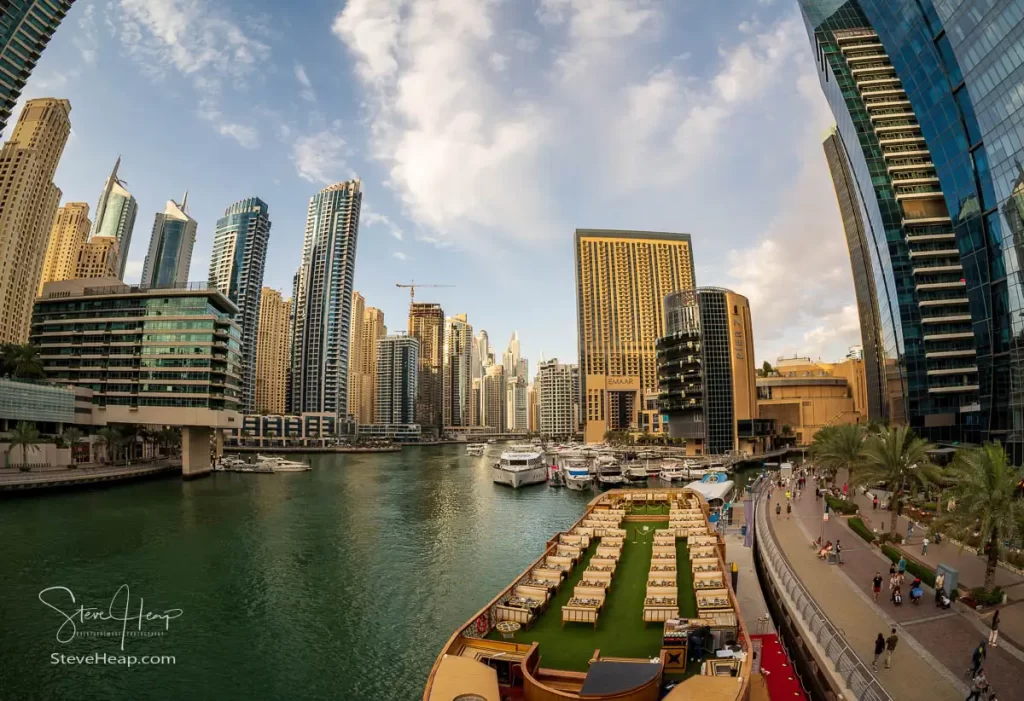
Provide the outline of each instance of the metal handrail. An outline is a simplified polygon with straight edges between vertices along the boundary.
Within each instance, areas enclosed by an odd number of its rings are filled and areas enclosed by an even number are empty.
[[[786,590],[793,602],[793,613],[798,615],[834,665],[836,673],[841,677],[857,699],[864,701],[892,701],[892,697],[888,694],[851,646],[847,643],[841,630],[833,624],[802,583],[777,545],[767,517],[767,507],[760,503],[764,496],[766,483],[758,486],[755,496],[755,531],[766,569],[778,587]]]

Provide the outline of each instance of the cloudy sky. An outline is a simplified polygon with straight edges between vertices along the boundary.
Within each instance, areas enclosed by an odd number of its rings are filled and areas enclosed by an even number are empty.
[[[423,290],[417,298],[441,302],[448,314],[464,312],[501,347],[518,328],[525,356],[576,358],[572,232],[577,226],[691,232],[699,284],[732,287],[752,300],[758,361],[794,353],[834,360],[859,340],[849,264],[821,142],[832,121],[817,84],[807,39],[794,0],[247,0],[77,0],[27,85],[26,97],[55,96],[71,99],[73,134],[55,178],[67,201],[95,203],[115,157],[141,207],[129,256],[129,280],[139,277],[155,213],[188,188],[190,212],[200,224],[190,278],[206,280],[214,223],[230,203],[255,194],[268,202],[273,223],[265,284],[287,291],[299,262],[308,197],[326,184],[358,175],[365,187],[355,283],[369,303],[383,309],[390,329],[404,328],[408,297],[398,281],[453,284],[451,289]]]

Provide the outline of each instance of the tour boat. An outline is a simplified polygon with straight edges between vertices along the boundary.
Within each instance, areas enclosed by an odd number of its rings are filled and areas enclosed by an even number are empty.
[[[492,478],[495,483],[508,485],[514,488],[527,485],[547,482],[547,466],[542,453],[530,446],[511,446],[501,454],[499,463],[495,464],[492,469]]]
[[[302,462],[289,460],[276,456],[258,455],[257,467],[269,467],[272,472],[297,472],[308,471],[312,469],[310,465]]]
[[[467,455],[472,456],[481,456],[485,454],[486,444],[469,444],[466,448]]]
[[[566,485],[570,490],[579,491],[584,491],[590,489],[593,483],[593,477],[586,466],[570,466],[563,470]]]
[[[706,499],[711,510],[716,511],[722,508],[726,503],[730,503],[735,492],[735,484],[725,472],[715,471],[704,475],[700,480],[689,483],[687,488],[699,493]]]

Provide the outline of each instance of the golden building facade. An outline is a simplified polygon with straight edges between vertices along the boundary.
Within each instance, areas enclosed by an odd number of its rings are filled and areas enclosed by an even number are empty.
[[[657,390],[656,342],[664,333],[662,301],[669,293],[695,288],[695,280],[691,238],[689,234],[673,233],[578,229],[575,233],[575,254],[578,318],[578,340],[584,439],[589,443],[604,441],[605,432],[636,429],[644,395]]]
[[[362,402],[365,388],[362,379],[362,369],[364,365],[365,344],[362,333],[362,329],[365,312],[365,299],[358,291],[354,291],[352,297],[350,321],[347,392],[348,396],[348,409],[349,413],[357,416],[357,420],[362,420],[358,415],[358,409]]]
[[[77,253],[73,279],[118,278],[120,269],[120,243],[116,237],[108,236],[95,236],[79,245]]]
[[[364,424],[374,423],[375,419],[377,387],[377,366],[378,342],[387,335],[387,328],[384,321],[384,313],[379,309],[372,307],[365,307],[360,330],[363,352],[361,356],[362,364],[359,368],[359,380],[362,384],[362,390],[360,396],[360,403],[356,411],[359,423]]]
[[[440,305],[433,303],[421,303],[415,302],[410,305],[408,331],[408,335],[419,342],[417,399],[416,406],[416,421],[420,426],[424,436],[439,436],[443,423],[443,343],[445,316]]]
[[[280,415],[285,413],[287,381],[287,369],[290,356],[289,338],[292,301],[282,299],[281,293],[265,286],[261,291],[261,302],[257,338],[255,392],[255,407],[257,413]]]
[[[33,302],[39,289],[49,236],[61,195],[52,179],[70,133],[70,101],[45,98],[27,101],[10,139],[0,148],[0,343],[23,343],[28,341]]]
[[[43,285],[49,282],[74,279],[80,247],[86,242],[91,225],[89,218],[89,204],[82,202],[70,202],[58,209],[51,228],[43,265],[38,294],[42,294]]]

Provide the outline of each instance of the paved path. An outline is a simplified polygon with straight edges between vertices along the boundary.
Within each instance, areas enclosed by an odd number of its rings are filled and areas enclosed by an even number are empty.
[[[85,483],[97,481],[113,481],[132,478],[180,469],[180,460],[141,463],[130,466],[110,466],[80,467],[75,469],[61,468],[40,468],[25,472],[15,468],[0,468],[0,490],[8,490],[33,489],[75,483]]]
[[[972,648],[987,637],[987,627],[971,612],[960,606],[944,612],[934,606],[934,590],[925,587],[925,594],[919,606],[910,604],[908,595],[903,606],[896,607],[889,603],[887,581],[879,604],[872,603],[871,580],[877,571],[887,580],[889,562],[877,548],[869,546],[846,526],[845,519],[833,515],[827,523],[822,520],[823,502],[814,500],[813,492],[809,492],[796,502],[792,521],[775,522],[774,511],[770,514],[780,534],[780,543],[789,558],[810,564],[797,572],[829,616],[853,617],[852,626],[880,627],[893,622],[898,624],[902,641],[911,643],[908,653],[916,653],[921,661],[931,667],[930,678],[948,693],[954,684],[960,684],[970,661]],[[1018,699],[1024,701],[1024,689],[1018,681],[1024,677],[1024,655],[1014,649],[1003,646],[990,651],[984,666],[988,676],[1001,701]],[[844,563],[840,566],[826,564],[816,559],[810,541],[823,533],[826,540],[842,540]],[[878,676],[894,698],[903,699],[902,691],[889,688],[890,681],[884,672]],[[849,633],[848,624],[835,621]],[[826,578],[829,583],[827,588],[821,584]],[[853,616],[848,608],[860,612]]]
[[[729,527],[725,536],[727,561],[736,563],[738,570],[738,584],[736,594],[740,604],[741,613],[749,634],[768,633],[775,633],[763,596],[754,563],[752,549],[744,546],[744,537],[740,535],[739,525]],[[735,506],[734,524],[743,523],[743,505],[741,503]],[[725,576],[731,576],[730,572]]]

